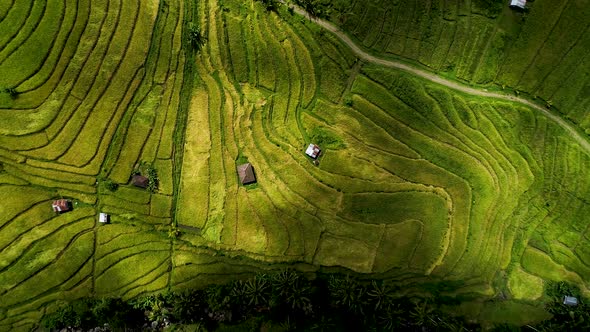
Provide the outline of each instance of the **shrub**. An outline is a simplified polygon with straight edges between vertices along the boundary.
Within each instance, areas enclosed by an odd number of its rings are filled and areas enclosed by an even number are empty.
[[[281,3],[279,0],[257,0],[260,1],[264,5],[267,11],[273,11],[277,12],[278,8],[280,7]]]
[[[157,171],[152,164],[145,161],[141,161],[136,169],[132,173],[132,175],[137,175],[142,174],[148,178],[148,184],[147,188],[150,192],[154,193],[158,190],[159,180]]]
[[[206,40],[201,31],[200,27],[196,26],[194,23],[190,22],[188,28],[188,39],[189,43],[193,48],[196,51],[200,51]]]
[[[111,180],[109,179],[107,179],[103,182],[106,189],[112,192],[114,192],[118,189],[119,185]]]
[[[15,99],[19,94],[16,90],[15,88],[7,88],[3,91],[8,94],[13,99]]]
[[[312,131],[310,136],[314,144],[320,145],[320,148],[325,149],[329,148],[332,149],[340,149],[346,146],[341,138],[334,133],[325,128],[320,126],[321,127],[315,127]]]

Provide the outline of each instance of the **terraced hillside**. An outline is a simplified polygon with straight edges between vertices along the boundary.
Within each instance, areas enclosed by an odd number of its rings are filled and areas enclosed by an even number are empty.
[[[465,95],[394,70],[361,63],[339,40],[301,16],[266,11],[259,2],[233,0],[192,2],[174,1],[13,1],[0,4],[0,31],[13,31],[0,37],[0,88],[9,89],[0,98],[0,195],[3,200],[0,211],[0,330],[29,330],[60,301],[89,295],[133,297],[170,288],[196,287],[253,274],[259,270],[292,266],[301,270],[333,269],[351,271],[407,285],[407,292],[419,292],[424,282],[454,281],[450,294],[470,293],[485,297],[507,289],[509,298],[533,300],[542,294],[542,280],[569,280],[586,290],[590,282],[588,240],[589,155],[560,127],[537,112],[520,105]],[[154,193],[128,184],[139,163],[156,168],[160,184]],[[193,21],[202,29],[207,41],[198,55],[186,45],[188,24]],[[235,166],[246,161],[253,164],[258,181],[255,185],[239,186]],[[74,211],[58,215],[51,212],[51,200],[62,197],[73,200]],[[321,145],[323,153],[316,166],[302,151],[311,142]],[[97,221],[99,212],[110,213],[112,224],[101,226]]]
[[[582,252],[586,237],[586,169],[588,154],[564,130],[537,112],[515,104],[466,96],[403,74],[358,62],[338,40],[302,17],[265,12],[258,3],[210,2],[201,7],[201,23],[208,37],[206,51],[197,60],[198,82],[194,91],[188,119],[177,222],[201,230],[200,235],[182,237],[199,245],[203,240],[217,248],[268,261],[304,261],[317,266],[339,266],[363,273],[384,273],[389,277],[412,282],[427,274],[429,279],[463,280],[466,290],[492,294],[491,282],[505,270],[514,287],[521,287],[515,280],[537,283],[544,279],[565,278],[586,287],[588,257]],[[247,160],[254,165],[259,183],[251,188],[238,185],[235,166]],[[302,153],[309,142],[318,143],[326,150],[317,167]],[[564,229],[573,237],[565,240]]]
[[[403,1],[376,0],[368,1],[334,1],[326,1],[333,4],[331,18],[363,46],[383,56],[398,56],[415,61],[436,71],[471,83],[511,87],[534,97],[539,97],[557,107],[560,113],[590,133],[590,119],[588,94],[590,63],[587,56],[590,39],[588,30],[590,26],[588,1],[553,1],[540,0],[527,2],[528,12],[524,13],[509,9],[507,1],[463,0]]]

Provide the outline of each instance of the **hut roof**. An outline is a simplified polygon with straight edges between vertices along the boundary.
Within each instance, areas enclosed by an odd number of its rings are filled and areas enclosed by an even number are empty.
[[[576,297],[568,296],[564,296],[563,304],[572,306],[576,306],[578,303],[578,301]]]
[[[147,177],[140,175],[133,175],[132,178],[131,182],[134,186],[142,188],[147,188],[148,186],[149,180]]]
[[[306,150],[306,152],[305,153],[312,158],[317,158],[320,153],[321,150],[320,150],[319,146],[318,146],[314,144],[310,144]]]
[[[61,200],[56,200],[52,203],[52,207],[55,213],[56,212],[65,212],[70,210],[70,205],[68,200],[64,199],[59,199]]]
[[[109,219],[109,218],[108,214],[104,213],[101,212],[99,216],[99,222],[104,223],[108,223]]]
[[[514,7],[518,8],[525,9],[526,5],[526,0],[511,0],[510,4],[510,8],[511,7],[515,8]]]
[[[237,170],[239,178],[241,183],[245,185],[251,183],[256,182],[256,179],[252,165],[249,163],[248,163],[241,165],[237,166]]]

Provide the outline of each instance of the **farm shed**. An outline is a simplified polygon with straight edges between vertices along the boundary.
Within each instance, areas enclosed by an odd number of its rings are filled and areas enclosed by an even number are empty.
[[[563,304],[570,306],[576,306],[578,303],[578,301],[576,297],[568,296],[564,296]]]
[[[101,212],[99,216],[99,222],[105,224],[109,222],[109,215],[105,213],[103,213]]]
[[[147,177],[140,175],[133,175],[132,178],[131,183],[135,186],[140,188],[144,188],[144,189],[148,187],[149,180]]]
[[[305,152],[306,154],[312,158],[316,159],[319,155],[321,151],[319,147],[318,146],[314,144],[310,144]]]
[[[70,204],[68,200],[64,199],[59,199],[61,200],[55,200],[52,204],[53,211],[58,213],[65,212],[66,212],[70,210]]]
[[[256,182],[256,179],[252,165],[249,163],[245,163],[247,164],[239,165],[237,168],[238,175],[241,183],[245,185],[251,183]]]
[[[511,0],[510,5],[511,8],[525,9],[526,5],[526,0]]]

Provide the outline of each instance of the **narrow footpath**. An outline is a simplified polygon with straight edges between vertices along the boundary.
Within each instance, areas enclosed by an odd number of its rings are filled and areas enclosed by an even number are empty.
[[[443,85],[455,90],[463,92],[472,95],[505,100],[520,103],[530,107],[542,113],[561,127],[585,150],[586,154],[590,156],[590,142],[570,123],[559,116],[540,106],[526,99],[510,95],[485,91],[468,86],[461,83],[440,77],[433,73],[416,68],[404,63],[393,60],[384,59],[376,57],[364,51],[341,30],[330,22],[317,18],[312,18],[312,21],[335,35],[343,42],[362,60],[387,67],[399,69],[421,77],[435,83]],[[303,16],[310,17],[308,13],[300,7],[294,6],[294,11],[298,14]]]

